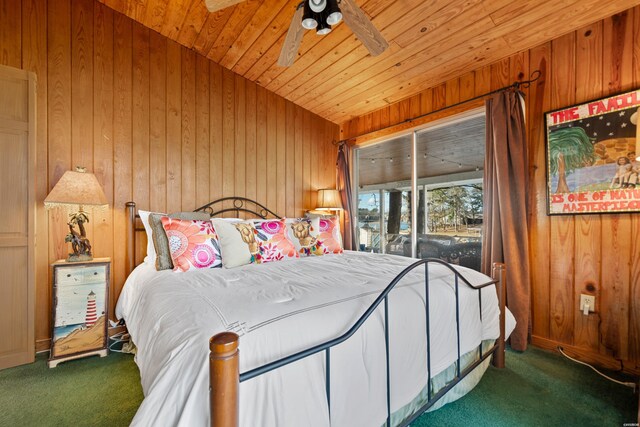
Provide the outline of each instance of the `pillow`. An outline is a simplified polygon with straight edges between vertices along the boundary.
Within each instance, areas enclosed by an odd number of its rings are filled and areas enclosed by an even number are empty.
[[[289,259],[299,258],[299,254],[297,248],[289,238],[285,219],[277,219],[273,220],[253,220],[253,226],[256,231],[255,238],[259,246],[259,252],[256,257],[257,263],[264,263]]]
[[[156,252],[154,248],[153,236],[152,229],[150,225],[150,221],[149,217],[152,212],[140,210],[139,209],[138,214],[144,227],[147,237],[147,247],[146,254],[144,259],[144,263],[154,264],[156,260]]]
[[[322,216],[318,218],[319,222],[318,244],[325,255],[331,253],[335,254],[343,253],[343,248],[342,239],[340,231],[340,221],[338,216],[324,217]]]
[[[166,235],[171,256],[174,267],[174,270],[185,272],[193,269],[216,268],[221,267],[222,263],[218,241],[211,221],[195,220],[184,220],[171,218],[167,216],[162,216],[160,220]]]
[[[287,218],[285,222],[287,229],[288,238],[289,238],[296,248],[297,252],[302,256],[320,255],[324,254],[322,248],[318,245],[319,223],[319,217],[306,217],[304,218]]]
[[[167,216],[172,219],[209,221],[210,217],[208,213],[204,212],[180,212],[172,214],[151,213],[149,216],[149,222],[152,232],[152,242],[155,249],[155,266],[157,271],[175,269],[173,264],[166,233],[161,222],[162,216]]]
[[[259,251],[259,245],[255,238],[255,229],[251,221],[229,221],[225,219],[217,218],[211,220],[214,229],[219,241],[222,258],[222,263],[225,268],[232,268],[255,262],[255,258]]]

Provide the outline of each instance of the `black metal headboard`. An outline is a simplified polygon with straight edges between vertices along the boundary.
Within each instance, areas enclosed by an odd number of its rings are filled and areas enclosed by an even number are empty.
[[[219,216],[225,213],[232,212],[237,218],[241,212],[246,213],[260,218],[267,219],[271,217],[280,219],[281,217],[263,205],[253,200],[242,197],[225,197],[211,202],[194,210],[194,212],[206,212],[212,217]],[[136,266],[135,253],[136,243],[136,232],[144,231],[143,226],[136,220],[140,218],[137,211],[135,202],[126,202],[127,224],[127,244],[126,265],[125,267],[127,274],[130,274]]]
[[[240,212],[248,213],[264,219],[271,217],[280,219],[281,217],[263,205],[253,200],[242,197],[226,197],[211,202],[194,210],[196,212],[208,212],[212,218],[213,217],[229,212],[234,212],[238,217]],[[225,207],[225,202],[232,202],[233,207]]]

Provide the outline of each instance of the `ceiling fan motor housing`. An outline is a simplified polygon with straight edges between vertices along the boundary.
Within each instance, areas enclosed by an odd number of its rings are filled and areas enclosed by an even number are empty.
[[[306,30],[316,29],[318,35],[323,35],[328,34],[331,30],[331,26],[336,25],[342,20],[342,14],[338,4],[337,0],[306,0],[304,3],[304,13],[302,19],[302,25]]]
[[[323,11],[326,8],[327,4],[327,0],[308,0],[309,5],[311,10],[314,12],[319,13]]]

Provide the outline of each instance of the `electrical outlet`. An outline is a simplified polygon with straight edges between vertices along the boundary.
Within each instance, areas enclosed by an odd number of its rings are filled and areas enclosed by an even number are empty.
[[[595,296],[591,295],[581,294],[580,297],[580,309],[583,313],[588,314],[585,310],[585,304],[589,305],[588,306],[588,312],[595,312]]]

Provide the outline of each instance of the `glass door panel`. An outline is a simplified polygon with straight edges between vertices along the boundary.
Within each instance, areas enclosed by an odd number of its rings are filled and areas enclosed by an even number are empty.
[[[417,257],[422,258],[434,257],[480,270],[482,227],[482,183],[485,141],[485,117],[482,115],[454,123],[423,131],[418,134],[417,149],[417,168],[419,200]]]
[[[411,230],[411,136],[405,136],[357,150],[358,158],[358,193],[357,197],[358,207],[357,230],[358,234],[359,250],[371,252],[389,253],[411,256],[411,244],[410,240]]]

